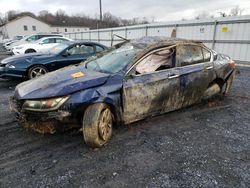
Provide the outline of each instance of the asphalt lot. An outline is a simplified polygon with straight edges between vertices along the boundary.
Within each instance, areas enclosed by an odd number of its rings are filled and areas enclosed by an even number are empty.
[[[18,124],[8,107],[8,97],[12,94],[17,82],[0,79],[0,138],[1,142],[0,149],[0,187],[249,187],[250,181],[250,68],[240,67],[231,94],[225,98],[217,97],[191,107],[141,121],[125,127],[121,126],[115,129],[114,134],[110,142],[106,147],[96,150],[89,149],[84,143],[81,132],[73,131],[51,135],[43,135],[23,129]]]

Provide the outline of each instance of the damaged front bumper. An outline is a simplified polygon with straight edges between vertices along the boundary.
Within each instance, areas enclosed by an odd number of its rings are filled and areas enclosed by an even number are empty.
[[[62,110],[58,110],[46,112],[40,113],[42,112],[27,111],[22,109],[23,102],[22,101],[18,101],[13,98],[9,99],[10,108],[15,114],[21,125],[26,128],[31,129],[37,132],[44,134],[48,133],[51,134],[55,133],[57,131],[62,131],[75,127],[76,125],[72,119],[71,114],[69,111]]]

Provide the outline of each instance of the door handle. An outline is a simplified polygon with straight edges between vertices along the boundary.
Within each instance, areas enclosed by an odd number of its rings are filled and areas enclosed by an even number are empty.
[[[171,79],[179,77],[179,75],[175,74],[173,75],[171,75],[167,78],[170,79]]]
[[[206,67],[206,70],[209,70],[213,68],[213,66],[210,66]]]

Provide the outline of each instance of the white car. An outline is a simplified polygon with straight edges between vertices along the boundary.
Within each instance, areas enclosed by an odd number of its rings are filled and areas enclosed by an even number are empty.
[[[47,37],[62,37],[62,35],[56,34],[33,34],[35,35],[30,35],[26,36],[20,40],[19,41],[15,41],[5,46],[5,49],[6,47],[8,53],[11,53],[11,50],[16,46],[32,42],[34,42],[42,38]]]
[[[3,43],[4,41],[3,45],[6,50],[10,45],[23,39],[25,37],[21,35],[16,35],[18,36],[15,36],[11,39],[4,39]]]
[[[50,49],[59,43],[63,43],[69,41],[74,41],[70,39],[65,37],[45,37],[33,42],[29,43],[20,45],[13,48],[12,51],[15,55],[31,53],[37,52],[42,53],[48,53]]]

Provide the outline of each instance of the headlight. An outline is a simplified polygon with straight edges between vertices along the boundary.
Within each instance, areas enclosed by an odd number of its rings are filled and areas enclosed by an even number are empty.
[[[53,98],[49,99],[35,100],[28,100],[24,102],[23,107],[24,110],[33,111],[50,111],[58,109],[62,104],[66,102],[69,97],[70,96],[66,96],[66,97]]]
[[[15,66],[10,64],[6,64],[7,69],[8,68],[10,68],[14,69],[15,67]]]

